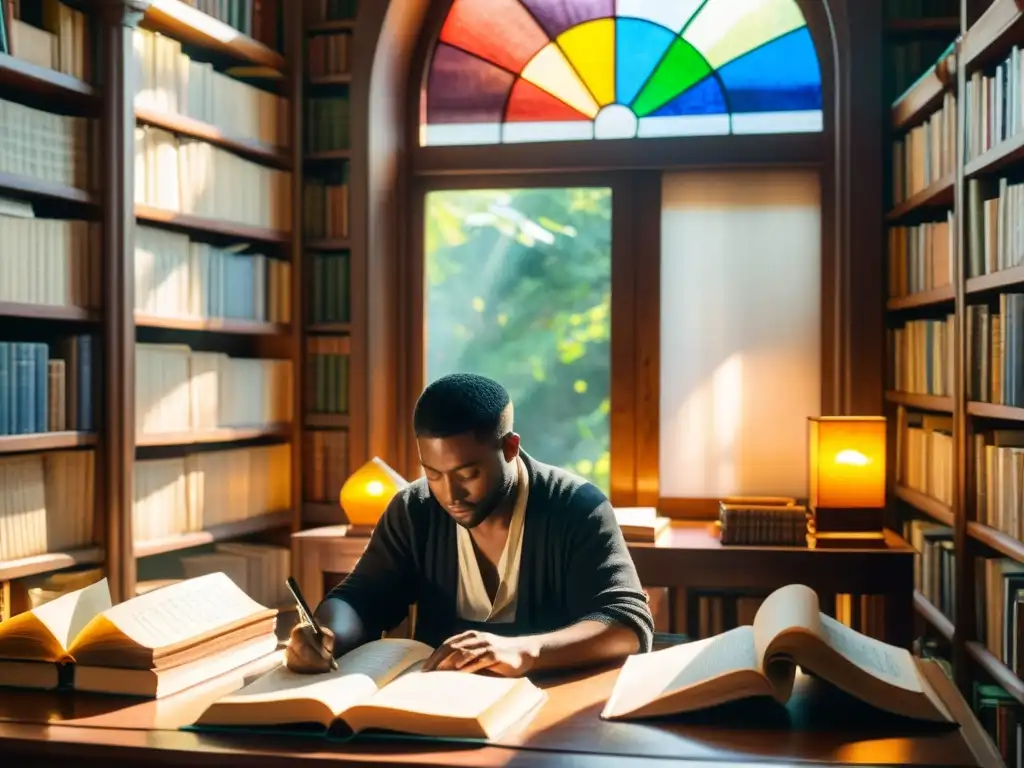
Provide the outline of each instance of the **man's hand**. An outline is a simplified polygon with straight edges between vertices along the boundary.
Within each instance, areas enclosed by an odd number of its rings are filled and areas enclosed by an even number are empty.
[[[334,643],[334,634],[324,626],[322,642],[317,640],[311,627],[307,624],[299,624],[292,629],[286,650],[285,659],[287,667],[292,671],[305,674],[316,674],[328,672],[335,667],[333,655]]]
[[[518,677],[526,674],[534,665],[539,652],[530,637],[505,637],[473,630],[456,635],[446,641],[428,658],[423,667],[423,671],[438,670],[450,670],[471,673],[486,671],[506,677]]]

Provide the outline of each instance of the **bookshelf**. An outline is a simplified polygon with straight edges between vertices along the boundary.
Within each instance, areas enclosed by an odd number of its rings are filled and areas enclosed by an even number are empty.
[[[303,526],[308,527],[346,522],[338,504],[340,489],[349,472],[354,469],[350,433],[349,408],[352,371],[352,308],[350,299],[352,261],[364,255],[353,252],[351,236],[350,180],[352,153],[350,116],[353,42],[358,12],[356,0],[315,0],[305,5],[304,28],[305,109],[303,131],[304,200],[303,251],[305,277],[304,326],[305,383],[303,395],[304,442],[303,447]]]
[[[903,522],[905,535],[921,552],[914,606],[927,635],[938,640],[964,695],[974,702],[982,721],[1010,723],[1010,728],[993,726],[993,738],[1010,763],[1011,733],[1024,721],[1024,650],[1017,650],[1016,634],[1024,624],[1024,612],[1017,607],[1024,581],[1024,507],[1020,490],[1024,469],[1024,403],[1018,328],[1024,316],[1024,250],[1019,225],[1024,204],[1020,186],[1024,172],[1024,85],[1020,72],[1024,30],[1024,4],[1015,0],[962,0],[957,10],[956,39],[891,107],[893,158],[889,214],[889,275],[886,320],[889,352],[886,402],[890,413],[894,510]]]
[[[303,362],[301,217],[303,26],[273,3],[159,1],[2,3],[10,49],[0,52],[0,122],[14,126],[14,143],[0,144],[0,240],[20,244],[0,256],[0,518],[0,582],[16,611],[54,579],[107,577],[115,600],[125,599],[167,578],[195,575],[230,556],[246,566],[281,569],[291,533],[301,526],[301,386]],[[249,591],[259,601],[264,584],[251,584]]]

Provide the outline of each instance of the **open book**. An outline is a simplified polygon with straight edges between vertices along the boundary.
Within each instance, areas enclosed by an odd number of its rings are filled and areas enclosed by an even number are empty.
[[[630,719],[668,715],[707,708],[746,697],[769,696],[781,703],[789,701],[798,666],[876,708],[914,719],[953,723],[952,716],[920,671],[909,652],[861,634],[820,612],[816,593],[804,585],[788,585],[770,594],[756,613],[752,626],[742,626],[711,638],[628,658],[620,672],[601,716],[606,719]]]
[[[207,709],[195,724],[200,727],[274,727],[316,724],[350,734],[379,729],[432,737],[493,739],[523,721],[546,699],[546,693],[526,679],[511,679],[447,671],[421,672],[421,665],[433,651],[429,646],[414,640],[384,639],[368,643],[340,657],[336,671],[315,675],[294,673],[282,664],[236,692],[218,700]]]
[[[72,686],[79,690],[159,697],[214,677],[274,651],[277,645],[274,630],[277,611],[255,603],[223,573],[214,573],[161,588],[113,606],[106,579],[60,597],[0,624],[0,680],[3,684],[37,688],[55,688],[61,683],[60,667],[74,665]]]

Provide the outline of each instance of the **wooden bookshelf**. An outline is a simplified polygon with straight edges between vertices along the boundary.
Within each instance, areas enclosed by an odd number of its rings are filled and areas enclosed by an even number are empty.
[[[97,206],[98,201],[92,193],[84,189],[59,184],[48,180],[4,172],[0,172],[0,192],[6,195],[31,200],[46,200],[57,201],[91,207]]]
[[[920,592],[915,590],[914,597],[914,605],[915,609],[928,623],[933,628],[947,641],[952,641],[954,637],[954,627],[951,621],[943,614],[925,597]]]
[[[25,379],[6,375],[0,386],[0,462],[20,470],[2,472],[0,493],[33,500],[12,516],[10,504],[0,514],[0,573],[0,582],[32,578],[65,569],[106,565],[103,521],[110,497],[100,474],[113,452],[104,434],[102,395],[96,391],[106,321],[101,290],[113,253],[102,247],[105,202],[102,164],[97,162],[106,92],[98,86],[89,65],[65,56],[50,69],[0,51],[0,99],[5,100],[5,130],[13,130],[19,145],[0,146],[0,165],[19,172],[0,172],[0,195],[30,210],[14,213],[6,232],[13,241],[0,244],[5,264],[0,304],[0,343],[9,368],[29,373]],[[51,31],[55,45],[84,44],[85,40],[71,40],[75,32],[72,23]],[[74,6],[73,11],[87,16],[84,6]]]
[[[234,216],[259,223],[243,192],[270,212],[264,220],[301,222],[301,142],[282,137],[302,137],[302,23],[297,14],[244,22],[269,41],[283,28],[284,50],[279,51],[180,0],[155,0],[151,3],[67,3],[68,8],[90,15],[85,34],[93,38],[75,42],[95,52],[86,81],[0,52],[0,97],[72,121],[91,119],[87,164],[71,174],[64,171],[26,175],[0,173],[0,195],[46,208],[34,221],[56,217],[91,222],[98,240],[86,263],[99,274],[77,275],[67,282],[89,283],[97,301],[40,303],[38,296],[0,300],[1,340],[55,346],[58,341],[87,334],[92,342],[91,429],[65,428],[0,435],[0,461],[37,460],[47,466],[94,452],[92,542],[57,552],[6,557],[0,544],[0,580],[42,579],[59,570],[100,567],[106,576],[115,602],[133,596],[141,570],[176,561],[188,550],[235,539],[283,545],[301,517],[299,449],[304,421],[296,399],[284,404],[278,394],[292,390],[280,381],[266,387],[268,395],[234,407],[233,415],[202,422],[251,425],[188,430],[195,402],[179,395],[194,390],[189,366],[186,384],[139,393],[144,378],[136,376],[141,344],[216,354],[217,367],[246,359],[234,376],[278,376],[278,366],[261,363],[264,359],[290,362],[295,389],[301,387],[302,291],[271,291],[271,280],[301,279],[300,233],[267,225],[259,226],[136,203],[136,145],[130,125],[146,126],[179,139],[217,148],[211,159],[278,186],[239,188]],[[206,461],[247,476],[253,451],[266,463],[280,451],[291,459],[290,479],[279,479],[262,510],[260,497],[253,497],[245,519],[219,524],[226,517],[207,510],[204,529],[137,541],[136,509],[150,463],[168,462],[185,467],[179,478]],[[245,95],[247,109],[227,113],[181,98],[167,98],[168,111],[135,104],[134,73],[141,39],[155,31],[196,61],[214,94],[216,83]],[[158,303],[152,313],[137,311],[147,290],[186,304],[183,291],[197,290],[194,281],[168,290],[167,254],[141,262],[135,257],[141,226],[189,236],[174,239],[188,269],[200,257],[232,264],[221,272],[234,305],[218,309],[207,295],[203,311],[171,313]],[[135,422],[137,408],[149,401],[163,404],[173,390],[185,408],[175,413],[186,429],[147,434]],[[264,94],[243,78],[257,69],[280,75]],[[249,308],[237,308],[238,268],[251,276]],[[287,125],[279,126],[266,121],[268,103]],[[136,289],[149,263],[155,275],[143,289]],[[45,180],[90,178],[82,187]],[[230,204],[187,207],[229,213]],[[218,195],[232,191],[218,174]],[[290,207],[289,216],[276,218],[277,205]],[[274,418],[247,418],[262,410]],[[181,187],[180,197],[202,192]],[[217,472],[210,472],[205,482],[218,482]],[[161,172],[162,190],[169,176]],[[290,181],[276,174],[293,173]]]
[[[895,206],[886,217],[888,222],[895,222],[928,209],[947,209],[951,207],[953,202],[955,175],[949,174],[931,184]]]
[[[180,0],[152,0],[142,22],[143,26],[184,42],[246,63],[281,71],[287,67],[284,55],[239,32],[227,24],[211,17]]]
[[[886,401],[894,404],[917,409],[946,413],[952,413],[954,406],[953,397],[897,392],[890,391],[885,394]]]
[[[226,149],[236,154],[262,163],[281,168],[291,167],[288,153],[280,148],[267,145],[255,140],[228,136],[216,127],[186,116],[162,113],[151,109],[136,107],[135,113],[138,123],[158,127],[179,135],[202,140],[207,143]]]
[[[92,85],[72,76],[41,67],[27,61],[4,53],[0,53],[0,89],[31,94],[50,99],[54,99],[80,107],[96,107],[98,100],[98,92]]]
[[[196,216],[136,203],[135,214],[137,220],[150,224],[198,235],[210,235],[242,241],[251,241],[270,244],[286,244],[290,239],[289,233],[267,228]]]
[[[954,298],[954,287],[950,285],[897,298],[891,298],[887,300],[886,307],[888,311],[894,311],[910,309],[917,309],[952,302]]]
[[[5,454],[35,452],[71,449],[96,445],[96,436],[92,433],[72,431],[59,431],[32,434],[0,436],[0,454]]]
[[[894,141],[906,127],[923,124],[943,103],[936,94],[939,86],[958,96],[957,115],[951,124],[962,152],[951,161],[955,171],[896,207],[885,217],[888,223],[944,222],[951,211],[953,283],[950,287],[887,301],[886,325],[897,328],[909,317],[935,321],[942,333],[952,333],[952,397],[938,398],[889,392],[886,396],[895,426],[890,451],[907,451],[908,440],[897,433],[917,413],[930,414],[938,434],[927,437],[927,426],[917,440],[934,439],[937,465],[947,472],[953,504],[947,505],[894,483],[897,512],[910,519],[922,514],[951,529],[956,576],[952,594],[943,594],[944,601],[956,605],[956,618],[951,622],[920,594],[915,596],[915,610],[950,644],[954,674],[961,691],[969,697],[976,682],[995,682],[1024,705],[1024,682],[985,645],[988,600],[1003,600],[978,591],[978,559],[1005,559],[1024,564],[1024,543],[1013,532],[1015,523],[1000,523],[1002,516],[991,508],[997,499],[978,494],[979,472],[976,439],[992,430],[1009,431],[1024,429],[1024,407],[971,400],[973,389],[988,390],[991,373],[991,340],[985,338],[976,350],[973,324],[969,331],[968,314],[978,312],[999,313],[1000,294],[1016,291],[1024,284],[1024,266],[1011,266],[983,274],[975,273],[1014,261],[991,253],[976,253],[974,248],[985,248],[986,223],[972,214],[972,195],[982,189],[982,199],[991,200],[1002,177],[1014,183],[1024,166],[1024,130],[1010,135],[988,130],[972,111],[986,96],[994,70],[1024,38],[1024,0],[964,1],[961,11],[967,23],[949,61],[939,62],[955,73],[955,80],[940,83],[926,77],[891,108]],[[1000,474],[999,463],[985,455],[988,476],[983,481],[998,486],[1020,481]],[[944,351],[933,358],[942,371],[951,370]],[[959,101],[971,82],[973,107]],[[1023,213],[1006,204],[1007,216],[1019,217]],[[993,451],[1012,450],[1006,442],[994,444]],[[975,358],[989,355],[989,364],[983,368]],[[946,315],[953,314],[953,325],[945,324]],[[1020,78],[1011,87],[1024,88]],[[971,136],[981,126],[982,136]],[[1015,218],[1004,226],[1015,227]]]
[[[947,526],[952,526],[954,522],[953,510],[949,506],[923,493],[905,486],[895,486],[894,492],[897,498],[908,504],[916,510]]]
[[[301,506],[303,528],[345,521],[338,500],[344,478],[364,461],[348,410],[354,378],[354,354],[352,338],[358,325],[352,318],[351,283],[360,259],[366,258],[349,236],[351,224],[329,221],[322,231],[304,231],[302,246],[304,257],[303,305],[309,309],[302,321],[302,344],[305,356],[304,370],[312,372],[313,379],[304,387],[301,406],[307,438],[305,461],[321,462],[337,469],[317,488],[304,488]],[[301,154],[304,176],[308,181],[321,177],[330,178],[339,170],[352,171],[351,123],[347,135],[334,146],[320,146],[307,132]],[[304,75],[306,98],[351,103],[349,89],[354,77],[340,60],[326,63],[328,73],[315,71],[307,60]],[[323,390],[316,378],[332,365],[334,356],[343,358],[347,365],[343,370],[346,402],[329,404],[326,412],[318,412],[317,394]],[[356,19],[307,20],[303,32],[306,44],[312,46],[316,38],[326,36],[345,36],[351,38],[357,27]],[[351,218],[353,207],[349,194],[348,207],[341,215]],[[325,289],[326,282],[333,279],[338,281],[337,288]],[[340,119],[353,119],[350,111],[343,108]],[[316,354],[326,354],[324,365],[316,363]],[[328,263],[337,265],[337,275],[328,268]],[[328,296],[333,296],[334,307],[328,307]],[[349,45],[349,68],[354,47]]]
[[[902,130],[920,121],[940,105],[945,92],[955,84],[955,69],[953,57],[949,56],[934,64],[900,99],[892,109],[891,123],[894,130]]]

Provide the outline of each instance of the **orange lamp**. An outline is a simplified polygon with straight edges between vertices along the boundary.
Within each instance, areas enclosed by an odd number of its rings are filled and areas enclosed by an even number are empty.
[[[365,527],[373,527],[379,519],[396,493],[409,483],[385,462],[378,457],[374,457],[350,476],[343,485],[340,494],[340,504],[352,526]]]
[[[809,437],[810,491],[808,503],[813,513],[817,540],[821,542],[836,541],[851,545],[884,540],[884,512],[886,500],[886,421],[884,417],[856,416],[829,416],[809,418]]]

